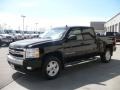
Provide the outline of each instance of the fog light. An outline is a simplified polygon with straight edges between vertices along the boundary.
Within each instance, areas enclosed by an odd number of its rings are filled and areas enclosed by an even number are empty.
[[[27,67],[28,70],[32,70],[32,67]]]

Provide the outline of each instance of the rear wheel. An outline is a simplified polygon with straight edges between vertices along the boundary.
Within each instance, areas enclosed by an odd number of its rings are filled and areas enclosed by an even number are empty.
[[[44,78],[49,79],[53,79],[57,77],[60,73],[62,69],[61,67],[61,63],[59,59],[56,57],[50,56],[46,58],[45,58],[42,68],[42,74]]]
[[[110,62],[111,58],[111,50],[110,49],[106,49],[105,54],[104,52],[101,56],[101,61],[105,63],[106,63]]]

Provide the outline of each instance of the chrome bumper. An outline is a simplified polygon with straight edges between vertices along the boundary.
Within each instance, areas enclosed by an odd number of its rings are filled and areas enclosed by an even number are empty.
[[[13,64],[20,65],[22,66],[23,64],[23,60],[15,58],[10,55],[7,56],[7,61]]]

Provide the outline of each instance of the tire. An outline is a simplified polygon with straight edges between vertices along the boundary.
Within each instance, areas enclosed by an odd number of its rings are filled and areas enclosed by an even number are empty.
[[[111,50],[110,49],[106,49],[106,51],[99,57],[101,57],[101,61],[105,63],[109,63],[111,60],[111,55],[112,57],[111,53]]]
[[[46,79],[55,79],[57,76],[58,78],[58,76],[60,73],[62,69],[61,65],[61,61],[56,57],[51,56],[47,57],[44,59],[44,62],[42,66],[42,76]]]

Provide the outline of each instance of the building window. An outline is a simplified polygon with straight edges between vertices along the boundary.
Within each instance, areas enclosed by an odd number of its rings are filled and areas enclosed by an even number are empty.
[[[114,32],[114,25],[112,25],[112,30],[110,31]]]
[[[115,32],[117,32],[117,25],[119,24],[115,24]]]
[[[110,26],[110,33],[112,30],[112,26]]]

